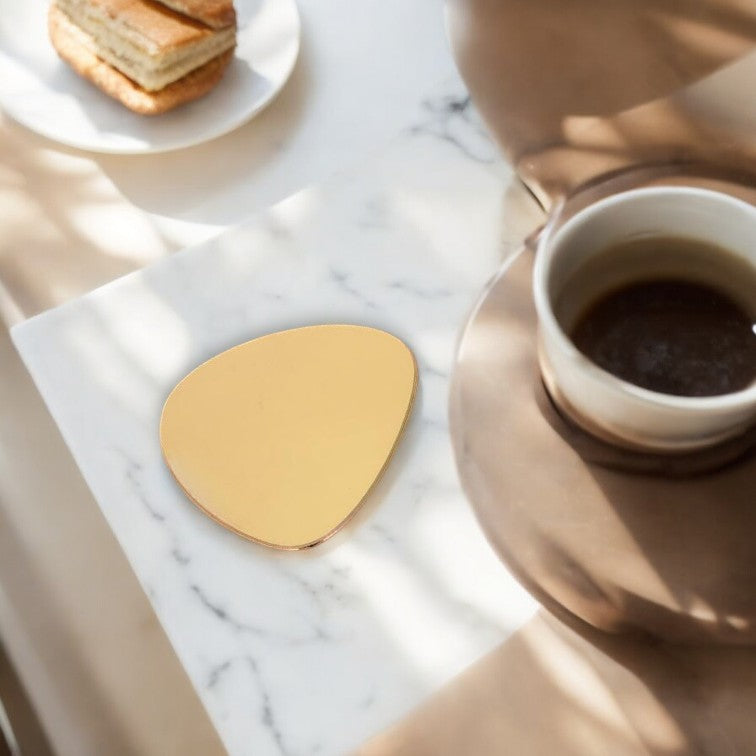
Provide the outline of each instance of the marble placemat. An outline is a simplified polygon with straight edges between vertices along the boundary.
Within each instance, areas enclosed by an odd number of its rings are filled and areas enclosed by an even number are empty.
[[[541,218],[539,209],[503,164],[476,119],[464,91],[454,87],[425,102],[417,118],[394,142],[364,165],[321,186],[302,191],[216,239],[180,253],[13,328],[13,338],[230,754],[333,754],[346,752],[403,716],[445,682],[501,642],[533,614],[535,604],[492,553],[459,487],[447,427],[447,385],[459,330],[485,282]],[[161,460],[157,429],[162,404],[173,385],[192,368],[222,350],[269,332],[305,324],[343,322],[370,325],[395,333],[413,348],[420,367],[420,389],[414,413],[397,455],[355,522],[337,539],[302,553],[278,553],[239,538],[206,517],[184,497]]]

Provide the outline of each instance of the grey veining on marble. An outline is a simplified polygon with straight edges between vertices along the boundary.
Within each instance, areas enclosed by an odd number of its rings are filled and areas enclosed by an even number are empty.
[[[180,253],[16,327],[12,336],[230,754],[334,754],[346,752],[408,712],[439,686],[496,645],[530,616],[535,605],[492,554],[459,488],[448,435],[446,409],[448,382],[458,332],[484,283],[540,218],[540,211],[502,163],[480,125],[457,79],[429,97],[400,137],[366,163],[324,185],[302,191],[216,239]],[[299,553],[278,553],[247,542],[217,525],[186,500],[162,463],[156,429],[161,406],[172,386],[192,368],[224,349],[269,332],[300,325],[332,322],[360,323],[386,329],[404,339],[414,350],[420,367],[420,388],[413,416],[394,460],[354,523],[342,535],[317,548]]]

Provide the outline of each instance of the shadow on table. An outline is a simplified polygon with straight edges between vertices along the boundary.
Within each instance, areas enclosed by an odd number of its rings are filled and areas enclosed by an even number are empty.
[[[235,203],[225,200],[227,194],[234,191],[246,177],[256,177],[281,150],[298,128],[311,86],[308,71],[307,48],[303,45],[291,77],[281,92],[270,105],[251,122],[208,143],[165,153],[145,155],[100,155],[95,157],[96,162],[129,201],[146,212],[178,218],[186,217],[194,222],[222,225],[236,222],[252,210],[241,211]],[[282,198],[288,191],[282,190],[282,195],[265,198],[262,202],[255,198],[255,207],[265,206]],[[198,194],[205,198],[202,209],[189,204]],[[255,76],[254,72],[248,68],[235,72],[243,76]],[[172,114],[180,117],[180,110]]]
[[[722,755],[751,753],[756,737],[753,703],[756,698],[756,648],[670,645],[637,636],[609,635],[585,626],[572,630],[542,610],[534,619],[391,730],[371,740],[357,752],[362,756],[404,756],[475,754],[559,754],[563,756],[701,753]]]
[[[680,0],[674,3],[655,3],[648,0],[575,0],[568,9],[558,0],[448,0],[449,31],[455,57],[476,105],[505,153],[545,205],[589,178],[611,169],[681,153],[700,159],[728,161],[741,166],[745,155],[753,162],[751,87],[754,66],[746,59],[756,43],[756,11],[754,3],[742,0]]]

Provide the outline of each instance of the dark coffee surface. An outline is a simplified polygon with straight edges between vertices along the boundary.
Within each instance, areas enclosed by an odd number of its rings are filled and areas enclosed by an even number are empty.
[[[583,314],[572,331],[571,338],[580,351],[605,370],[633,384],[662,393],[685,396],[708,396],[725,394],[747,388],[756,378],[756,335],[752,318],[727,295],[708,285],[675,279],[661,279],[635,282],[604,295]]]

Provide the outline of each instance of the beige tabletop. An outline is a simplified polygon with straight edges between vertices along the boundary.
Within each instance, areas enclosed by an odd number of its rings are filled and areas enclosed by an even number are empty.
[[[499,648],[481,660],[396,728],[374,739],[359,751],[362,756],[455,756],[462,753],[489,756],[496,754],[582,756],[634,756],[686,754],[713,756],[740,756],[754,752],[756,733],[753,709],[756,698],[756,651],[737,647],[675,646],[638,638],[606,635],[589,629],[572,630],[543,611]]]
[[[67,300],[183,247],[204,240],[305,184],[319,180],[378,145],[396,131],[427,88],[451,71],[437,2],[387,2],[374,20],[345,0],[326,10],[313,0],[301,1],[305,45],[293,78],[274,105],[251,125],[206,145],[161,156],[102,157],[60,147],[0,117],[0,317],[8,325]],[[0,333],[0,383],[8,387],[0,411],[0,630],[58,752],[82,754],[212,754],[222,748],[151,610],[3,329]],[[365,747],[366,754],[684,754],[743,754],[753,751],[756,657],[751,649],[662,646],[658,643],[571,630],[542,614],[395,729]],[[721,27],[729,53],[712,57],[710,69],[692,69],[691,80],[701,80],[708,112],[719,114],[722,88],[708,89],[706,75],[719,65],[730,82],[752,81],[754,57],[745,56],[753,26],[741,21],[747,2],[734,2]],[[643,121],[632,107],[625,118],[607,125],[580,114],[560,125],[588,161],[587,174],[616,154],[617,141]],[[401,70],[401,87],[390,71],[355,69],[345,74],[337,60],[344,49],[355,54],[374,37],[373,25],[392,40],[392,70]],[[555,178],[543,195],[556,194],[564,185],[562,146],[540,153]],[[328,134],[329,114],[347,124],[355,106],[367,130]],[[671,24],[686,40],[701,39],[694,16]],[[368,100],[349,102],[364,81],[384,81]],[[151,179],[165,174],[174,178],[168,194]],[[734,104],[750,113],[754,98],[742,98]],[[324,84],[340,71],[340,87]],[[406,50],[412,65],[395,50]]]

